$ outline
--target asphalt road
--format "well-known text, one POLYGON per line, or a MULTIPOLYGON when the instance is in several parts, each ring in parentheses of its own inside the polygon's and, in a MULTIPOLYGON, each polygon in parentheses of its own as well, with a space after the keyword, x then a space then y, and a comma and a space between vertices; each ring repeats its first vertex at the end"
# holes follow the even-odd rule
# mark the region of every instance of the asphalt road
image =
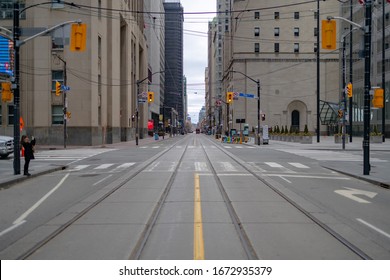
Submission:
MULTIPOLYGON (((309 157, 294 150, 287 151, 269 146, 231 145, 222 144, 204 135, 191 134, 140 147, 119 147, 105 150, 95 155, 88 150, 79 149, 77 153, 90 155, 76 160, 60 158, 57 163, 67 162, 68 167, 64 170, 33 178, 0 191, 0 259, 171 259, 322 259, 357 259, 361 258, 390 259, 390 223, 388 217, 390 205, 390 195, 388 191, 363 181, 334 172, 322 167, 321 151, 313 152, 309 157)), ((340 154, 338 159, 348 161, 349 154, 340 154)), ((31 164, 38 164, 46 159, 41 158, 31 164)))

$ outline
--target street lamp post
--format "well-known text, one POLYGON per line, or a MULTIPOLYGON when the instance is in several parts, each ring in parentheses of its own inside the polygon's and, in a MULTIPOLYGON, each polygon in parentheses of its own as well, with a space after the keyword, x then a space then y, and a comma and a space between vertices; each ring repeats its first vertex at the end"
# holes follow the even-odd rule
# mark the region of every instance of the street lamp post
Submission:
POLYGON ((229 72, 236 73, 238 73, 244 76, 250 80, 256 83, 257 85, 257 120, 258 128, 257 135, 258 145, 260 145, 260 80, 254 80, 254 79, 239 71, 233 70, 229 72))
POLYGON ((138 147, 139 139, 139 110, 138 97, 140 86, 140 84, 149 78, 156 74, 165 72, 164 70, 162 71, 160 71, 153 73, 149 76, 141 80, 137 80, 136 85, 137 85, 136 100, 136 113, 135 117, 136 125, 136 144, 138 147))
MULTIPOLYGON (((80 23, 80 20, 76 21, 70 21, 62 23, 38 33, 20 42, 20 19, 19 21, 20 14, 30 8, 42 5, 52 4, 52 2, 45 2, 32 5, 20 10, 19 1, 14 1, 13 6, 13 33, 14 55, 14 73, 13 87, 14 101, 14 160, 13 164, 14 170, 14 175, 20 175, 20 49, 21 45, 32 39, 50 32, 54 30, 67 24, 74 23, 80 23)), ((63 2, 65 4, 70 6, 77 7, 75 4, 71 3, 63 2)))
POLYGON ((363 172, 364 175, 369 175, 370 171, 369 152, 370 154, 370 94, 371 84, 370 80, 371 70, 371 45, 372 23, 372 0, 366 0, 365 13, 365 32, 364 41, 365 49, 364 47, 365 63, 364 88, 364 124, 363 137, 364 135, 363 144, 363 159, 364 163, 363 172))

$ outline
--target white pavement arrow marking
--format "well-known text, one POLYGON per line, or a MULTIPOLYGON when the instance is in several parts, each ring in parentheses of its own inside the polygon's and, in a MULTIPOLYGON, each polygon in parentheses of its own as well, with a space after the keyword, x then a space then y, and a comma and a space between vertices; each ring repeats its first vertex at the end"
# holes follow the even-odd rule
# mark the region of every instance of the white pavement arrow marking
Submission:
POLYGON ((341 195, 358 202, 361 203, 372 203, 368 201, 358 197, 355 195, 362 195, 366 196, 370 198, 374 198, 377 194, 377 193, 351 188, 344 187, 348 190, 335 190, 335 192, 341 195))

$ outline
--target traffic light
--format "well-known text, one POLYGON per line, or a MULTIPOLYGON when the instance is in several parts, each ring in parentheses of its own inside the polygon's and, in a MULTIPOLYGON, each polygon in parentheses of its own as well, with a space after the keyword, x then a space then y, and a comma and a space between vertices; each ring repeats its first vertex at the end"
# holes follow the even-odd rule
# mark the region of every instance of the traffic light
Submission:
POLYGON ((381 88, 376 88, 378 89, 374 89, 374 94, 372 102, 373 106, 373 107, 378 108, 383 108, 384 94, 384 90, 381 88))
POLYGON ((71 112, 67 111, 66 113, 66 117, 67 119, 71 119, 71 112))
POLYGON ((265 121, 265 114, 261 114, 261 120, 264 121, 265 121))
POLYGON ((148 103, 150 103, 154 102, 154 92, 148 92, 148 103))
POLYGON ((340 108, 338 111, 338 117, 341 118, 343 117, 343 112, 340 108))
POLYGON ((226 97, 226 101, 228 104, 232 104, 233 102, 233 92, 227 92, 226 97))
POLYGON ((57 81, 56 80, 55 89, 55 94, 56 96, 60 96, 61 92, 61 83, 57 81))
POLYGON ((87 24, 81 24, 75 23, 77 24, 72 24, 71 28, 70 45, 70 50, 73 51, 84 51, 86 47, 87 28, 87 24))
POLYGON ((322 47, 323 49, 334 50, 336 49, 336 21, 334 20, 322 20, 322 47))
POLYGON ((352 83, 348 83, 346 87, 346 91, 347 95, 349 98, 353 96, 353 90, 352 83))
POLYGON ((0 85, 2 85, 2 101, 5 102, 10 102, 12 100, 11 83, 5 82, 4 82, 0 85))

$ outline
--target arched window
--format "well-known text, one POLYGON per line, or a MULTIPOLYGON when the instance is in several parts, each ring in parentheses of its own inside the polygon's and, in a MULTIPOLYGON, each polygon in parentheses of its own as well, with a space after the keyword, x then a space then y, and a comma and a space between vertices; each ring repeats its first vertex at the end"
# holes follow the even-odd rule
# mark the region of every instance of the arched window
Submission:
POLYGON ((291 119, 291 124, 293 131, 297 131, 298 130, 299 132, 300 126, 300 115, 299 111, 295 110, 293 112, 292 110, 291 119))

